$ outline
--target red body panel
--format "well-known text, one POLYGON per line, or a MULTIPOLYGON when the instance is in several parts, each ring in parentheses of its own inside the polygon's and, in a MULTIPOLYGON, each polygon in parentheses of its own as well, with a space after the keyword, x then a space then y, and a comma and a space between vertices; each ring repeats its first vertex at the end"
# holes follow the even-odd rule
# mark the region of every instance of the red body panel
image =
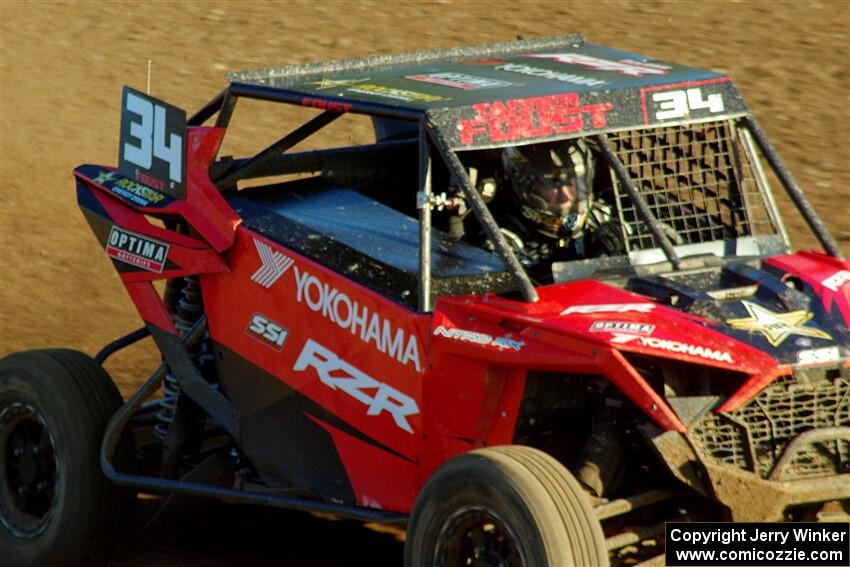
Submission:
POLYGON ((512 442, 526 375, 529 369, 606 376, 663 428, 684 432, 684 426, 668 405, 635 370, 620 351, 666 357, 750 374, 762 381, 776 377, 777 361, 757 349, 743 345, 715 330, 703 320, 647 301, 643 297, 596 282, 584 281, 541 288, 541 302, 529 305, 492 296, 439 298, 433 315, 419 315, 246 228, 240 228, 233 248, 228 253, 230 272, 203 276, 202 285, 213 339, 247 359, 391 451, 381 450, 313 417, 333 438, 361 504, 374 503, 389 509, 408 510, 417 489, 435 468, 452 456, 478 447, 512 442), (596 322, 613 320, 653 325, 654 346, 623 340, 622 333, 588 331, 596 322), (249 329, 256 316, 286 331, 279 349, 257 338, 249 329), (703 355, 664 351, 656 345, 692 341, 698 336, 703 355), (277 260, 278 271, 262 271, 277 260), (401 413, 390 411, 409 403, 401 413))
POLYGON ((816 251, 811 251, 770 258, 765 262, 797 277, 812 286, 813 290, 821 297, 824 308, 830 312, 834 304, 846 321, 850 322, 850 276, 850 261, 837 259, 816 251))
MULTIPOLYGON (((640 355, 663 358, 740 373, 747 380, 717 411, 733 411, 772 381, 792 370, 761 350, 730 337, 714 322, 653 302, 642 296, 597 281, 585 280, 539 288, 540 302, 526 303, 493 295, 438 298, 433 314, 419 314, 241 225, 241 221, 209 179, 208 170, 225 130, 214 128, 189 128, 186 199, 153 209, 131 203, 78 172, 77 176, 92 190, 96 204, 116 227, 168 244, 167 263, 161 271, 122 270, 121 278, 144 321, 176 335, 177 329, 151 281, 199 274, 211 338, 328 412, 338 423, 304 411, 305 417, 329 434, 359 505, 409 512, 420 486, 437 467, 453 456, 479 447, 513 443, 528 371, 559 373, 567 381, 571 375, 604 375, 663 429, 685 432, 684 425, 664 399, 631 364, 630 357, 640 355), (190 228, 190 236, 152 225, 144 215, 182 218, 190 228)), ((850 320, 850 264, 812 252, 768 259, 767 264, 801 279, 815 289, 827 310, 836 309, 850 320)))
POLYGON ((176 266, 172 269, 165 268, 162 272, 147 271, 120 272, 121 279, 125 284, 144 281, 152 281, 205 273, 226 271, 228 269, 218 252, 202 240, 159 227, 150 223, 141 212, 132 209, 128 205, 113 198, 111 193, 95 192, 94 196, 111 218, 115 226, 167 243, 169 247, 167 259, 176 266))
MULTIPOLYGON (((427 362, 429 317, 418 315, 331 271, 244 228, 239 228, 233 249, 229 253, 231 273, 202 277, 202 286, 212 339, 231 349, 325 408, 366 435, 412 462, 418 458, 421 430, 422 384, 427 362), (248 329, 257 314, 285 329, 286 337, 279 351, 258 340, 248 329), (256 242, 263 244, 275 254, 282 254, 292 262, 276 278, 260 277, 263 262, 256 242)), ((377 464, 370 458, 367 469, 359 471, 355 463, 363 462, 363 454, 348 446, 363 443, 323 425, 337 440, 340 454, 355 459, 345 464, 351 477, 362 484, 391 487, 398 494, 413 494, 413 467, 403 478, 397 475, 400 464, 387 452, 378 452, 390 460, 377 464)), ((371 499, 394 510, 400 504, 370 489, 371 499)))
MULTIPOLYGON (((150 282, 156 280, 208 273, 224 272, 229 269, 219 253, 231 246, 236 228, 242 220, 226 202, 209 178, 208 169, 215 156, 225 132, 223 128, 192 127, 187 129, 187 167, 186 200, 175 200, 163 207, 144 207, 117 195, 79 171, 75 171, 75 176, 88 187, 115 227, 150 238, 168 245, 165 267, 161 270, 121 271, 120 277, 144 321, 176 335, 173 319, 150 282), (192 237, 151 224, 144 215, 162 218, 182 218, 190 228, 192 237)), ((115 172, 116 168, 102 168, 115 172)))
POLYGON ((411 481, 415 478, 417 464, 395 456, 315 418, 313 419, 331 435, 344 465, 359 505, 388 510, 409 511, 416 497, 415 487, 411 481))

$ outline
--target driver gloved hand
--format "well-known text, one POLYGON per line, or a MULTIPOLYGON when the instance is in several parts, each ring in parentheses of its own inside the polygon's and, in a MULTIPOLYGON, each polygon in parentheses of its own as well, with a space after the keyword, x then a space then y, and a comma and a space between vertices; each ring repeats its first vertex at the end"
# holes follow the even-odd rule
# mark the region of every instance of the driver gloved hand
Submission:
POLYGON ((620 224, 614 221, 610 221, 600 225, 590 236, 591 244, 591 248, 599 254, 610 256, 626 255, 626 250, 625 245, 620 224))

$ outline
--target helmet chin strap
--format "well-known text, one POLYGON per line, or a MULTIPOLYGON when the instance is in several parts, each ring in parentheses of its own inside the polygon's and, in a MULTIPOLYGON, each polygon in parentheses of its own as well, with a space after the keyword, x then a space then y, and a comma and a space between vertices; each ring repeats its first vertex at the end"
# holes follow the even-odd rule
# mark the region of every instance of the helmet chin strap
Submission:
POLYGON ((530 206, 526 204, 522 204, 520 208, 523 216, 532 223, 533 228, 539 232, 553 238, 560 238, 562 234, 563 224, 563 218, 559 215, 530 206))
POLYGON ((579 177, 577 181, 578 188, 577 203, 575 210, 564 217, 562 222, 563 232, 568 233, 571 239, 577 239, 582 235, 585 229, 592 203, 592 195, 585 181, 584 177, 579 177))

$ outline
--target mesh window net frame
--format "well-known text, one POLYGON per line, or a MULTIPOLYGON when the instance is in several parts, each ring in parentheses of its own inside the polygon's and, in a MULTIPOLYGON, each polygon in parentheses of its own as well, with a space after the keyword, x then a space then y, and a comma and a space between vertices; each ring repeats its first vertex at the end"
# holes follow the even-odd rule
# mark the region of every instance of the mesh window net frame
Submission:
MULTIPOLYGON (((674 245, 694 244, 757 236, 771 236, 779 234, 779 230, 771 216, 766 196, 760 188, 755 169, 745 150, 743 136, 733 119, 676 125, 608 133, 608 139, 648 207, 661 224, 663 231, 674 245)), ((627 252, 659 248, 658 244, 649 229, 639 218, 637 210, 612 171, 611 180, 627 252)))

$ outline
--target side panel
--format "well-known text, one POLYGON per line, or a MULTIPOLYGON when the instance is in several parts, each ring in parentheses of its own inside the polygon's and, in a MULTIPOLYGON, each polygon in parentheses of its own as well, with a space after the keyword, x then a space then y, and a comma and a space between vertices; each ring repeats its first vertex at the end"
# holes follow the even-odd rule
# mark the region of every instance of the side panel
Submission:
MULTIPOLYGON (((226 272, 228 268, 220 253, 232 244, 235 229, 242 220, 224 200, 209 178, 208 170, 224 135, 224 129, 195 127, 185 130, 188 141, 185 160, 180 159, 181 169, 188 162, 184 200, 179 200, 145 184, 156 180, 139 170, 135 170, 137 180, 124 176, 114 168, 94 165, 81 165, 75 169, 78 203, 87 221, 113 263, 144 322, 177 335, 172 318, 151 282, 213 272, 226 272), (149 221, 147 217, 174 220, 182 219, 188 227, 189 235, 159 226, 149 221)), ((182 150, 169 158, 183 157, 182 150)), ((183 182, 180 181, 179 193, 183 193, 183 182)), ((154 183, 160 190, 165 183, 154 183)))
POLYGON ((359 504, 406 511, 412 504, 421 430, 422 384, 426 369, 429 317, 419 315, 368 290, 242 226, 228 257, 232 273, 203 276, 201 282, 212 338, 218 345, 245 358, 238 376, 229 376, 224 384, 233 399, 267 375, 277 379, 280 389, 271 387, 266 406, 259 400, 251 401, 251 407, 242 407, 243 425, 249 429, 261 422, 267 429, 256 432, 260 442, 250 447, 252 461, 266 463, 266 478, 295 478, 329 497, 346 500, 351 496, 347 489, 314 479, 307 468, 295 470, 310 458, 311 447, 297 440, 301 426, 312 431, 316 439, 331 437, 337 454, 327 458, 340 460, 359 504), (292 450, 270 460, 262 453, 289 446, 292 450), (278 403, 281 398, 298 399, 298 403, 278 403))
POLYGON ((143 320, 172 334, 177 334, 172 319, 159 295, 152 286, 152 281, 210 272, 225 272, 228 268, 221 256, 204 241, 155 226, 148 221, 142 213, 135 211, 126 204, 94 189, 86 183, 78 180, 77 185, 77 196, 79 205, 87 221, 113 264, 143 320))

